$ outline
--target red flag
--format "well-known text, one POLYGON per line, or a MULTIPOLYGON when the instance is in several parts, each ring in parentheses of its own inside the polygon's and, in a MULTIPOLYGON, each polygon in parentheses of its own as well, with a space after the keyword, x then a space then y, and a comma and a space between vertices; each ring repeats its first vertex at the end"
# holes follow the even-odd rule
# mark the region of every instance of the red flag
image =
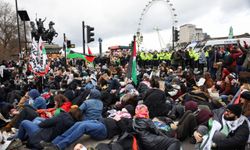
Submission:
POLYGON ((90 62, 90 63, 94 61, 95 57, 96 56, 89 56, 85 55, 85 59, 89 62, 90 62))
POLYGON ((88 54, 91 55, 92 55, 92 53, 89 47, 88 48, 88 54))

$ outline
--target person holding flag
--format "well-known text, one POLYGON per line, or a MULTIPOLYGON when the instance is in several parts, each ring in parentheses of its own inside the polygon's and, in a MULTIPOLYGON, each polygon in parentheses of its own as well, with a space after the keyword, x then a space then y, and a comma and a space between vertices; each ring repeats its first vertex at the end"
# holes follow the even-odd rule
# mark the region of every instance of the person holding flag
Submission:
POLYGON ((127 71, 127 75, 126 75, 128 79, 131 79, 133 81, 134 85, 137 85, 138 81, 137 80, 137 70, 136 66, 137 68, 136 57, 137 54, 136 49, 136 36, 134 36, 133 44, 132 48, 132 52, 130 58, 127 71))

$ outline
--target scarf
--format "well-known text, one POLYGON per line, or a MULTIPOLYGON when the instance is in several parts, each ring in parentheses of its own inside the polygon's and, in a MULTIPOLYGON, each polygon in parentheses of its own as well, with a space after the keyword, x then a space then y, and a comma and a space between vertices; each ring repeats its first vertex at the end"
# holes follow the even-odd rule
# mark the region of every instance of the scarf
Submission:
POLYGON ((135 118, 144 118, 148 119, 149 117, 149 112, 147 106, 143 104, 140 104, 136 106, 135 113, 135 118))
MULTIPOLYGON (((233 132, 240 126, 245 122, 243 121, 247 121, 249 128, 250 131, 250 124, 248 120, 245 116, 242 115, 237 119, 233 121, 228 121, 224 119, 224 115, 222 115, 222 124, 215 120, 213 120, 212 127, 208 134, 203 136, 203 140, 200 146, 200 149, 203 150, 211 150, 212 142, 213 142, 212 139, 216 131, 218 131, 222 132, 226 135, 227 135, 231 132, 233 132)), ((248 142, 250 141, 250 137, 249 135, 248 142)))

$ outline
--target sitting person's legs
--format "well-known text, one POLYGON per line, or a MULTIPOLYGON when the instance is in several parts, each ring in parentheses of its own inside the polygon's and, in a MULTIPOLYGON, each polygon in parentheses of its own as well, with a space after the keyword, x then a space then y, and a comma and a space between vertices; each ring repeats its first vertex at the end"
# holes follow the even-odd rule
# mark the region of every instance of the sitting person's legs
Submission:
POLYGON ((55 146, 56 144, 58 148, 63 149, 70 145, 71 144, 83 135, 85 134, 89 135, 93 138, 100 140, 104 139, 107 137, 107 133, 106 128, 104 124, 98 121, 94 120, 86 120, 88 121, 83 121, 75 123, 73 126, 64 133, 61 135, 56 137, 52 142, 55 146))
POLYGON ((23 120, 25 121, 22 121, 19 127, 19 129, 17 137, 18 138, 23 141, 23 139, 24 141, 27 134, 29 138, 32 134, 33 134, 40 129, 38 125, 34 124, 33 122, 28 120, 23 120))

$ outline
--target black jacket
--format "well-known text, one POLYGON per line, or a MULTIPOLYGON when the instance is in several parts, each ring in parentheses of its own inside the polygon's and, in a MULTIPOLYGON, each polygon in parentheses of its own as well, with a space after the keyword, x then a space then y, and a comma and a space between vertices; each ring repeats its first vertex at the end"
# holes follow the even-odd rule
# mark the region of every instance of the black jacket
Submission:
POLYGON ((146 93, 144 99, 143 97, 144 104, 148 107, 149 113, 150 118, 152 118, 160 116, 167 116, 169 112, 172 108, 172 106, 167 103, 166 102, 166 96, 164 92, 159 89, 149 89, 146 93))
POLYGON ((234 132, 230 132, 226 139, 221 139, 217 141, 216 140, 217 149, 220 150, 245 150, 245 146, 249 136, 249 128, 247 122, 245 121, 242 125, 237 128, 234 132))
MULTIPOLYGON (((234 132, 230 132, 226 139, 220 139, 216 141, 215 142, 217 146, 217 147, 213 149, 218 150, 245 150, 245 146, 247 142, 250 133, 249 132, 248 122, 247 124, 246 120, 242 125, 237 128, 234 132)), ((221 109, 217 109, 213 110, 213 119, 219 121, 221 124, 222 122, 222 116, 225 110, 225 108, 219 108, 221 109)))
POLYGON ((58 116, 48 119, 45 120, 39 124, 39 126, 41 129, 31 137, 29 139, 29 143, 31 146, 39 149, 40 147, 39 143, 40 143, 41 140, 48 142, 51 142, 54 138, 63 133, 72 126, 75 122, 75 121, 70 114, 65 112, 61 112, 58 116))
POLYGON ((133 125, 134 130, 136 134, 136 137, 138 141, 139 145, 140 148, 144 150, 167 150, 170 145, 175 143, 179 143, 179 141, 177 139, 168 137, 163 134, 157 129, 152 120, 148 119, 144 119, 140 118, 139 120, 138 118, 134 120, 133 125))

